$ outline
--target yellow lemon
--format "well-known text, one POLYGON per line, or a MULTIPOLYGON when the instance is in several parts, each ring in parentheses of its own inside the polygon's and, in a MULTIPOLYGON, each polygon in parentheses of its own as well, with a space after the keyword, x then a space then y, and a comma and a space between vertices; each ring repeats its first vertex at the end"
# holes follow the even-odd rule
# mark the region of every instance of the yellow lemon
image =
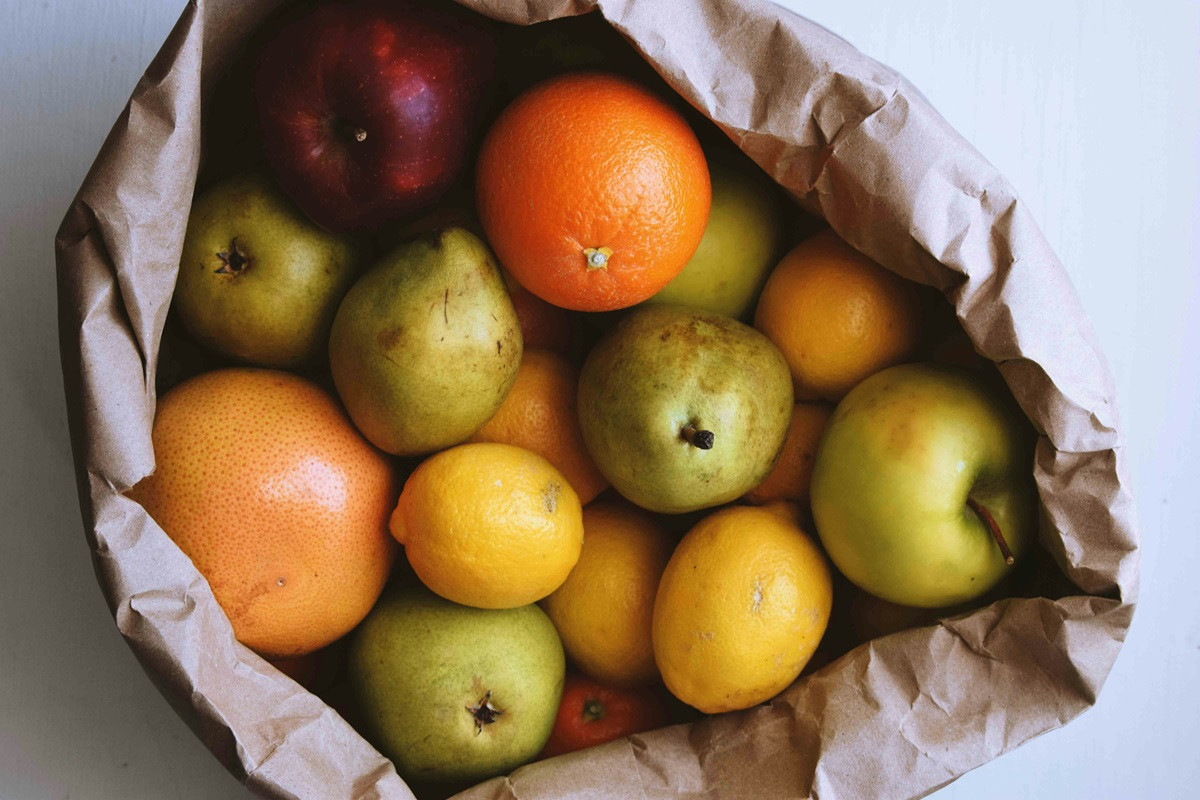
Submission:
POLYGON ((584 540, 581 556, 565 582, 542 603, 558 631, 567 653, 585 674, 606 685, 629 686, 650 682, 658 676, 651 641, 652 612, 659 580, 671 554, 673 540, 647 513, 626 503, 600 502, 583 510, 584 540))
POLYGON ((579 558, 583 536, 582 509, 577 495, 563 475, 541 456, 509 444, 473 443, 452 448, 428 458, 408 478, 390 522, 391 533, 404 546, 409 563, 427 588, 453 602, 481 608, 514 608, 540 600, 561 585, 579 558))
POLYGON ((823 555, 782 503, 779 508, 731 507, 717 512, 700 521, 680 542, 663 573, 654 606, 652 635, 654 654, 666 686, 680 700, 704 712, 715 713, 746 708, 769 699, 793 682, 815 651, 828 622, 832 601, 831 573, 823 555))

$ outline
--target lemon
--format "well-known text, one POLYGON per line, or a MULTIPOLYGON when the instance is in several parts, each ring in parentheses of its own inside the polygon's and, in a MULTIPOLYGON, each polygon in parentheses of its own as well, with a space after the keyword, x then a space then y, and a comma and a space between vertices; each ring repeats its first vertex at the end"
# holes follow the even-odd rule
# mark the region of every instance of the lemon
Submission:
POLYGON ((583 510, 584 540, 581 557, 562 586, 543 601, 543 606, 558 631, 568 655, 585 674, 601 683, 616 686, 632 686, 653 681, 658 675, 651 643, 652 612, 659 580, 672 551, 673 539, 647 513, 626 503, 600 502, 583 510))
POLYGON ((521 448, 499 443, 471 443, 452 448, 428 458, 408 478, 390 522, 391 533, 405 548, 407 559, 421 581, 436 594, 459 604, 490 609, 513 608, 541 600, 561 585, 579 558, 583 537, 582 509, 577 495, 563 475, 544 458, 521 448))
POLYGON ((831 573, 824 557, 812 539, 797 525, 797 516, 784 503, 773 507, 730 507, 702 519, 680 542, 663 573, 654 606, 652 636, 655 658, 667 688, 682 701, 708 714, 751 707, 776 695, 795 680, 816 649, 828 622, 832 601, 831 573))

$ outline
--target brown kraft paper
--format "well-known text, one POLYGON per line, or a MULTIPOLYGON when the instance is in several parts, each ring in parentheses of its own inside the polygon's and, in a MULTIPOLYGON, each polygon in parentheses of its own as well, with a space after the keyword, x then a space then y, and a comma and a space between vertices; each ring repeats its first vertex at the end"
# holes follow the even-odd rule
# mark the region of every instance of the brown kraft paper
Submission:
MULTIPOLYGON (((660 730, 528 766, 462 793, 461 798, 745 798, 911 798, 928 794, 961 774, 1077 716, 1095 702, 1131 622, 1137 582, 1137 538, 1111 377, 1065 272, 1013 189, 902 77, 819 26, 761 0, 465 0, 465 6, 518 25, 599 9, 679 94, 714 122, 809 211, 823 218, 846 240, 893 271, 936 288, 949 300, 979 353, 996 363, 1039 435, 1034 471, 1044 509, 1041 542, 1073 586, 1065 597, 1003 599, 975 612, 868 642, 795 684, 767 705, 660 730)), ((154 468, 151 438, 158 354, 201 154, 200 124, 215 81, 278 0, 203 0, 189 4, 112 129, 57 236, 61 350, 83 516, 98 578, 120 631, 166 698, 225 766, 255 792, 269 798, 412 798, 389 763, 334 711, 238 643, 204 579, 141 507, 121 494, 154 468)))

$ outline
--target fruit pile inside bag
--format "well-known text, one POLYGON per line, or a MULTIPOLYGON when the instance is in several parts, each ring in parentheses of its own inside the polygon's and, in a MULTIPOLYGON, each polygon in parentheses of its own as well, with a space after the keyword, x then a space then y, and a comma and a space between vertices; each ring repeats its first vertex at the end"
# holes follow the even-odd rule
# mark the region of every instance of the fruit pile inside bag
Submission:
POLYGON ((802 210, 711 123, 675 94, 597 14, 519 28, 493 22, 449 3, 356 0, 292 7, 262 26, 205 107, 204 156, 160 359, 154 473, 130 491, 205 576, 239 640, 329 702, 412 781, 443 789, 506 773, 520 765, 670 724, 762 704, 858 643, 1019 594, 1045 591, 1026 565, 1036 560, 1037 501, 1032 476, 1034 434, 992 364, 976 355, 942 297, 871 262, 802 210))

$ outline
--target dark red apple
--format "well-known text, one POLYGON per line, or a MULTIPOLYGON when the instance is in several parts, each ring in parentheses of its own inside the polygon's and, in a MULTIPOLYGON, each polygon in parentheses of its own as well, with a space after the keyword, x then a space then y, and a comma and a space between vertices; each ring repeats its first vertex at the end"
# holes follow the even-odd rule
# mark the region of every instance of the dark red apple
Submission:
POLYGON ((336 232, 376 227, 429 206, 441 196, 465 166, 484 99, 495 69, 495 42, 487 21, 448 2, 436 6, 419 0, 352 0, 318 6, 280 30, 259 55, 254 85, 259 121, 267 156, 284 191, 319 225, 336 232))

